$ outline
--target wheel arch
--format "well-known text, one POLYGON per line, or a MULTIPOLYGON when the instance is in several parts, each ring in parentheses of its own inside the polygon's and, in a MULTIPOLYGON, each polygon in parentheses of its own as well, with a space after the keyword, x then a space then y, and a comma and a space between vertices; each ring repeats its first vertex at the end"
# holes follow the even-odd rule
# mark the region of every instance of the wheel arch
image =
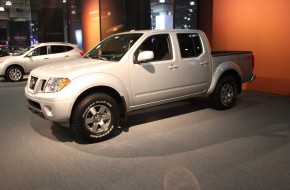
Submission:
POLYGON ((124 97, 120 95, 118 91, 117 91, 111 87, 107 86, 95 86, 97 87, 92 87, 86 90, 79 95, 75 101, 72 108, 71 113, 72 114, 79 102, 85 97, 91 94, 96 93, 104 93, 109 95, 116 100, 119 105, 121 119, 125 120, 127 117, 126 101, 125 101, 124 97))
POLYGON ((214 91, 218 83, 223 77, 227 76, 231 76, 236 79, 237 85, 237 92, 238 94, 242 92, 242 72, 238 65, 236 63, 232 62, 227 62, 220 64, 216 69, 216 71, 213 76, 211 84, 206 94, 212 94, 214 91))
POLYGON ((237 88, 237 94, 240 94, 242 91, 242 84, 240 75, 234 70, 230 69, 230 70, 225 71, 220 77, 218 81, 218 82, 223 78, 227 76, 231 76, 232 77, 236 80, 237 88))

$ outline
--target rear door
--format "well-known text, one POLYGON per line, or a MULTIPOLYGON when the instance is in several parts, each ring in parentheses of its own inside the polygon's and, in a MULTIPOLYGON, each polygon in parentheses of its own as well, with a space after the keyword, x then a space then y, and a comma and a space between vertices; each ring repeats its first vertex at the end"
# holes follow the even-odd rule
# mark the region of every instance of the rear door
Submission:
POLYGON ((180 80, 182 88, 181 89, 183 94, 188 94, 186 95, 192 94, 199 93, 203 92, 207 90, 210 84, 211 76, 211 56, 208 49, 207 44, 202 43, 201 37, 198 33, 190 32, 185 33, 178 33, 176 34, 179 50, 178 54, 180 54, 179 58, 180 66, 180 80))
POLYGON ((49 55, 51 63, 52 63, 65 60, 72 58, 74 58, 70 53, 68 50, 72 50, 73 48, 69 46, 59 45, 50 45, 49 48, 49 54, 51 55, 49 55), (71 49, 68 49, 69 48, 71 49))

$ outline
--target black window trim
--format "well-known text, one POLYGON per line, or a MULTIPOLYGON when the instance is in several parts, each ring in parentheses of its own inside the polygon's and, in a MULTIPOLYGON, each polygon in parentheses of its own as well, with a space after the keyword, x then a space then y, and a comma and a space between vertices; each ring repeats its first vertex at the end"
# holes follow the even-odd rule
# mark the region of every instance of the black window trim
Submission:
POLYGON ((134 59, 134 63, 138 62, 136 61, 137 59, 139 48, 145 41, 149 38, 153 36, 156 36, 163 35, 167 37, 167 41, 169 53, 169 59, 163 60, 153 60, 150 62, 155 62, 166 61, 173 60, 174 59, 173 50, 172 42, 172 38, 170 34, 171 33, 156 33, 158 34, 153 34, 146 36, 146 37, 141 44, 141 45, 140 44, 136 50, 133 55, 134 59))
POLYGON ((200 34, 199 34, 195 32, 177 32, 176 34, 176 38, 178 43, 180 56, 182 59, 195 58, 199 57, 200 56, 204 53, 204 48, 201 38, 200 34), (197 35, 200 43, 201 48, 201 52, 198 54, 193 56, 183 57, 181 51, 182 51, 180 47, 180 42, 178 38, 179 33, 180 34, 197 35))

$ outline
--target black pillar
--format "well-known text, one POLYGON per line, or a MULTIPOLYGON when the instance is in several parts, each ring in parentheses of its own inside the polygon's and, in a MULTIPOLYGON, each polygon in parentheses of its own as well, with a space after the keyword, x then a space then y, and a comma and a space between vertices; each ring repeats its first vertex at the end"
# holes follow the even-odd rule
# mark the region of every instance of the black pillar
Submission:
POLYGON ((213 20, 213 0, 200 0, 199 3, 198 11, 199 17, 199 22, 198 20, 199 25, 199 29, 204 31, 206 34, 208 38, 210 45, 212 42, 212 38, 213 20))

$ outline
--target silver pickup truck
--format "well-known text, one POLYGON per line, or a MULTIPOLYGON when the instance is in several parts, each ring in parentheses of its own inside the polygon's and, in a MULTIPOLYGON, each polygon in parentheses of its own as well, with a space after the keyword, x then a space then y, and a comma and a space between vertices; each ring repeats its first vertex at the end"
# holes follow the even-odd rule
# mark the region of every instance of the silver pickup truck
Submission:
POLYGON ((253 67, 253 54, 249 51, 235 51, 211 52, 206 36, 201 30, 145 30, 143 31, 133 31, 116 34, 105 39, 89 51, 81 58, 63 62, 54 63, 34 69, 29 75, 25 93, 28 100, 28 108, 34 113, 53 122, 68 122, 76 137, 93 142, 104 140, 110 137, 119 125, 120 119, 126 119, 127 113, 135 110, 206 94, 210 97, 213 107, 221 110, 231 108, 234 104, 238 94, 242 92, 242 83, 254 80, 253 67))

